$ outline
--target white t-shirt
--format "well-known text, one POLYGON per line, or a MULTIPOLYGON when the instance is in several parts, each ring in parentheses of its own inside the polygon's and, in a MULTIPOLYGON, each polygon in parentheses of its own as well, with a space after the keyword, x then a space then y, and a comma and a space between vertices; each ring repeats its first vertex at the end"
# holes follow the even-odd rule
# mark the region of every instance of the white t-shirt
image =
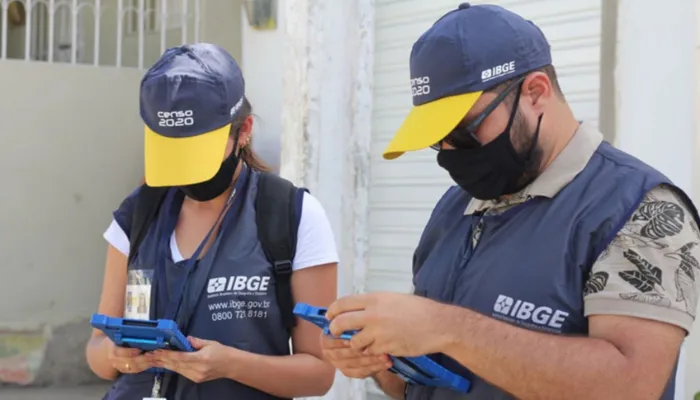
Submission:
MULTIPOLYGON (((313 196, 305 192, 302 207, 302 214, 299 222, 296 251, 292 267, 295 271, 310 267, 331 263, 335 263, 339 261, 333 232, 324 209, 318 200, 313 196)), ((129 252, 129 240, 122 227, 113 219, 103 236, 111 245, 127 256, 129 252)), ((169 241, 173 261, 178 262, 183 260, 175 239, 174 231, 169 241)))

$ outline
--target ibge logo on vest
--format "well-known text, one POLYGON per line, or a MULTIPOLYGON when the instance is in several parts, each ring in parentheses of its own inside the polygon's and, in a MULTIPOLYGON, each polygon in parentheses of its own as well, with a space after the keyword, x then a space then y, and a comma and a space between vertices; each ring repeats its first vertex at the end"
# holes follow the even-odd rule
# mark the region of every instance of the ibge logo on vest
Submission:
POLYGON ((500 294, 494 304, 492 316, 498 319, 526 327, 534 330, 547 331, 555 333, 561 333, 561 329, 569 313, 561 310, 557 310, 546 306, 538 306, 530 302, 519 300, 500 294))
POLYGON ((245 276, 232 276, 230 277, 219 277, 210 279, 207 288, 208 298, 230 295, 266 295, 270 277, 254 276, 249 277, 245 276))
POLYGON ((212 313, 212 321, 218 321, 234 319, 257 318, 267 318, 268 310, 271 302, 260 297, 265 296, 269 293, 270 276, 231 276, 229 277, 217 277, 209 279, 207 290, 208 308, 212 313), (235 297, 232 299, 224 299, 227 297, 235 297))

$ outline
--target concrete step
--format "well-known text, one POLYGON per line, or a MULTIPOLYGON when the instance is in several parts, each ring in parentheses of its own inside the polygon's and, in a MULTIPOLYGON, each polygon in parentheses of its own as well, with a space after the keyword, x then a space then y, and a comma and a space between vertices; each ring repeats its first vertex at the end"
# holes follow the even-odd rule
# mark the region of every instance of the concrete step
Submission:
POLYGON ((22 388, 0 388, 0 400, 99 400, 106 392, 110 385, 90 385, 92 386, 68 387, 22 388))

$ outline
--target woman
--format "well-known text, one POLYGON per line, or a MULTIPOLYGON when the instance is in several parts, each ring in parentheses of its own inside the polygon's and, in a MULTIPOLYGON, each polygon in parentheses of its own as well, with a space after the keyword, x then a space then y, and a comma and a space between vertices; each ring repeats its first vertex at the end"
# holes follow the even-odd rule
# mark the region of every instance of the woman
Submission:
MULTIPOLYGON (((335 372, 332 366, 322 360, 317 327, 301 320, 288 331, 281 299, 282 281, 260 242, 260 221, 279 208, 260 210, 261 198, 269 204, 285 204, 261 186, 265 168, 251 150, 252 109, 244 94, 244 81, 236 61, 222 49, 208 43, 169 49, 144 76, 141 85, 141 115, 145 122, 145 185, 126 198, 114 215, 114 220, 104 235, 109 244, 99 314, 140 319, 175 319, 195 350, 191 353, 165 350, 143 353, 136 349, 118 348, 100 331, 94 330, 86 351, 90 368, 103 379, 117 380, 104 399, 139 399, 156 396, 173 400, 241 398, 246 400, 321 396, 331 388, 335 372), (158 189, 164 193, 156 216, 132 255, 130 235, 138 194, 158 189), (153 368, 164 368, 172 373, 154 373, 153 368), (289 339, 295 352, 289 355, 289 339)), ((329 222, 318 200, 303 191, 298 225, 290 288, 294 301, 327 306, 336 298, 337 254, 329 222)))

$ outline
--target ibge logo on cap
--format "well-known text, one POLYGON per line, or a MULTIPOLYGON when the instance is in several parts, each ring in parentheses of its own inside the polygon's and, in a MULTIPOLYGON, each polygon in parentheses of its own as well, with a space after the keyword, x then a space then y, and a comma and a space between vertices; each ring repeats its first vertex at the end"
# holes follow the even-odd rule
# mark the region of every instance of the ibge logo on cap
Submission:
POLYGON ((503 76, 511 74, 515 72, 515 61, 511 61, 506 63, 489 68, 482 71, 481 76, 482 82, 486 82, 503 76))

